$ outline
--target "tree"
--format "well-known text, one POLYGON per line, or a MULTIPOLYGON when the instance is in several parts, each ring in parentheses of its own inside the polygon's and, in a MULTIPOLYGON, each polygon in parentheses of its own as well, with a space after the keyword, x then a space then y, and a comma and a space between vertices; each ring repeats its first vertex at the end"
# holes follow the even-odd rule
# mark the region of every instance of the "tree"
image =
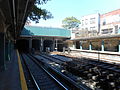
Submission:
POLYGON ((78 28, 80 23, 80 21, 74 17, 73 16, 71 17, 67 17, 63 20, 62 21, 62 25, 63 23, 62 27, 66 28, 64 29, 69 29, 78 28))
POLYGON ((35 23, 39 23, 39 21, 42 17, 45 21, 47 19, 53 18, 52 14, 45 9, 42 9, 37 6, 41 5, 46 4, 48 0, 36 0, 34 5, 29 15, 28 16, 28 22, 31 20, 35 22, 35 23))

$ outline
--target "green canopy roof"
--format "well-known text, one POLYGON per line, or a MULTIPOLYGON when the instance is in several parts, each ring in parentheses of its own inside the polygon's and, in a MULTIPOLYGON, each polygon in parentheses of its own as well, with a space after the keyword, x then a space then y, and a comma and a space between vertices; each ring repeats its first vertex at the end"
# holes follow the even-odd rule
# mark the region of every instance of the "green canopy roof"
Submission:
POLYGON ((70 38, 71 36, 71 31, 69 30, 58 28, 45 27, 31 26, 25 26, 21 33, 22 37, 23 35, 28 36, 44 36, 57 37, 63 37, 70 38))

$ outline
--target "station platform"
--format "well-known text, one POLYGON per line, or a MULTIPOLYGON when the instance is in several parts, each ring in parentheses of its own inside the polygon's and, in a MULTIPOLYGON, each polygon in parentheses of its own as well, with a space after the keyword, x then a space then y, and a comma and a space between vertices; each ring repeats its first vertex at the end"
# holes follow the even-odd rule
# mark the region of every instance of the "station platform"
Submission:
POLYGON ((107 51, 103 51, 89 50, 85 50, 75 49, 71 49, 71 54, 70 52, 71 56, 82 58, 88 58, 102 61, 114 64, 116 64, 120 65, 120 52, 113 52, 107 51))
POLYGON ((17 50, 13 50, 11 54, 12 54, 12 57, 10 61, 6 61, 6 66, 5 71, 0 72, 0 90, 27 90, 26 86, 27 88, 27 85, 23 83, 25 82, 23 71, 21 71, 22 67, 22 64, 20 67, 21 62, 20 64, 19 56, 19 52, 18 54, 17 50))

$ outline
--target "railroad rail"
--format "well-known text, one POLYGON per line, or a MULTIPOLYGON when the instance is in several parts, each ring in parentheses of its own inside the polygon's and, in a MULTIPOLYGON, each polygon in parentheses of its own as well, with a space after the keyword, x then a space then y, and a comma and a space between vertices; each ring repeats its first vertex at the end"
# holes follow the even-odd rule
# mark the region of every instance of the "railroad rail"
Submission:
POLYGON ((65 61, 61 59, 57 58, 47 54, 40 54, 40 56, 49 60, 58 64, 62 64, 66 62, 65 61))
POLYGON ((24 57, 22 56, 24 55, 21 55, 22 61, 21 60, 24 71, 24 73, 27 85, 28 90, 40 90, 40 88, 37 83, 29 68, 27 65, 27 64, 24 57))
MULTIPOLYGON (((99 59, 95 60, 97 59, 92 59, 89 57, 81 57, 77 56, 79 57, 73 57, 74 62, 76 60, 80 62, 89 64, 90 65, 97 66, 104 69, 109 70, 120 73, 120 64, 113 63, 107 62, 103 60, 97 60, 99 59)), ((70 55, 65 56, 67 55, 61 55, 59 56, 71 57, 72 59, 72 56, 70 55)))
MULTIPOLYGON (((109 70, 120 73, 120 68, 117 68, 120 66, 118 65, 114 64, 116 65, 113 64, 101 61, 92 60, 91 58, 91 60, 89 59, 90 60, 84 59, 85 60, 84 63, 85 61, 88 62, 89 65, 97 66, 104 69, 109 70)), ((51 61, 55 62, 59 64, 64 64, 65 61, 61 59, 54 57, 50 55, 45 54, 41 54, 43 55, 39 55, 45 58, 50 60, 51 61)))
MULTIPOLYGON (((72 58, 71 55, 64 56, 64 57, 68 57, 69 56, 69 58, 71 57, 72 59, 72 61, 68 62, 67 61, 65 67, 64 65, 65 70, 66 70, 79 78, 78 81, 79 83, 79 81, 84 83, 89 87, 93 89, 100 89, 104 90, 108 89, 115 90, 113 89, 118 90, 120 89, 120 66, 119 64, 115 64, 106 62, 99 60, 92 59, 88 58, 74 57, 72 58)), ((50 59, 52 61, 51 59, 53 58, 53 61, 57 61, 58 63, 58 59, 60 61, 62 60, 53 57, 49 55, 41 55, 47 58, 45 59, 50 59)))
POLYGON ((52 89, 57 90, 68 90, 68 88, 67 88, 55 78, 54 77, 53 75, 52 75, 46 70, 41 66, 40 65, 38 66, 39 65, 35 63, 31 58, 24 54, 22 54, 22 56, 24 60, 25 61, 27 66, 29 69, 30 72, 31 70, 31 76, 34 77, 34 82, 35 82, 37 87, 40 87, 36 90, 41 90, 39 89, 44 90, 49 90, 47 89, 54 90, 52 89))
POLYGON ((39 60, 38 60, 34 57, 30 55, 26 55, 24 54, 22 55, 27 61, 27 66, 28 66, 36 81, 36 82, 40 88, 41 89, 45 89, 45 90, 49 88, 50 90, 51 86, 49 85, 55 86, 51 88, 53 89, 52 90, 55 88, 55 90, 66 90, 70 89, 77 90, 92 90, 84 85, 80 85, 82 86, 77 85, 76 82, 75 82, 71 79, 67 77, 52 67, 48 65, 47 65, 43 62, 42 62, 39 60), (47 77, 44 81, 43 79, 43 83, 40 77, 43 76, 45 77, 46 75, 41 74, 44 72, 41 72, 42 71, 38 69, 40 68, 44 69, 44 71, 48 72, 46 73, 53 77, 54 79, 53 81, 48 78, 47 80, 47 77), (41 85, 45 83, 46 83, 45 85, 41 85), (50 85, 51 80, 52 82, 50 85), (45 81, 48 80, 50 81, 45 81), (40 72, 38 72, 39 70, 40 72), (54 84, 53 82, 54 80, 54 84))
MULTIPOLYGON (((61 82, 64 82, 69 81, 65 84, 70 85, 71 89, 73 87, 77 87, 77 90, 79 88, 81 90, 92 90, 90 88, 83 84, 79 82, 80 83, 78 86, 77 82, 74 81, 74 80, 67 76, 63 74, 53 67, 50 67, 50 71, 51 69, 54 74, 57 72, 57 75, 59 75, 59 78, 65 78, 61 80, 64 80, 61 82), (72 85, 73 85, 73 86, 72 87, 72 85)), ((43 55, 40 54, 40 57, 38 58, 42 57, 42 59, 43 63, 45 60, 47 63, 46 59, 51 61, 52 62, 56 62, 56 60, 58 64, 61 64, 61 60, 57 58, 55 58, 51 56, 45 54, 43 55), (58 63, 59 60, 60 63, 58 63), (44 61, 43 59, 44 57, 44 61)), ((35 56, 31 55, 39 61, 41 61, 41 60, 36 57, 34 57, 35 56)), ((66 62, 64 61, 62 61, 62 63, 66 62)), ((63 65, 64 65, 65 64, 63 64, 63 65)), ((47 64, 47 66, 48 66, 48 65, 47 64)))
POLYGON ((107 90, 105 89, 112 90, 119 90, 120 88, 120 65, 118 64, 114 64, 106 62, 101 61, 88 58, 74 57, 73 58, 70 56, 72 55, 68 55, 65 57, 71 57, 73 60, 74 61, 68 62, 67 62, 65 66, 66 70, 74 75, 78 76, 83 83, 87 83, 85 84, 93 89, 98 89, 107 90))
MULTIPOLYGON (((55 75, 56 75, 58 79, 62 82, 63 82, 69 87, 71 87, 68 89, 82 90, 92 90, 90 88, 83 84, 82 83, 78 85, 76 82, 69 77, 68 77, 60 72, 56 69, 55 68, 50 66, 50 65, 47 64, 48 67, 49 65, 49 71, 55 75), (61 80, 61 78, 62 78, 62 79, 61 80)), ((40 56, 42 55, 39 56, 42 57, 42 60, 41 60, 37 58, 32 55, 33 58, 37 59, 37 61, 41 61, 40 62, 44 63, 44 62, 43 58, 46 59, 50 60, 51 61, 53 62, 56 61, 51 59, 57 59, 55 58, 51 58, 53 57, 49 58, 51 57, 44 55, 40 56), (43 61, 43 62, 42 62, 42 61, 43 61)))
MULTIPOLYGON (((97 66, 104 69, 113 71, 114 72, 120 73, 120 65, 116 64, 114 64, 102 61, 97 61, 93 59, 86 58, 86 60, 84 57, 84 63, 87 62, 88 62, 89 65, 97 66)), ((59 64, 64 64, 64 62, 67 62, 63 60, 52 56, 51 55, 43 54, 41 55, 39 55, 45 58, 50 60, 51 61, 55 62, 59 64)), ((61 56, 62 56, 62 55, 61 54, 61 56)), ((79 60, 79 62, 80 62, 80 61, 79 60)), ((83 63, 83 62, 82 61, 82 63, 83 63)))

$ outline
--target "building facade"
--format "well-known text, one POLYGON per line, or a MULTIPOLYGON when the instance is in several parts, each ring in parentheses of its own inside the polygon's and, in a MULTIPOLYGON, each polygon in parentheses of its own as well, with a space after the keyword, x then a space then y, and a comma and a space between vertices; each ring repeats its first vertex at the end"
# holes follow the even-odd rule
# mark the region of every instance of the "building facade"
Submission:
POLYGON ((76 37, 74 38, 70 38, 72 39, 68 41, 67 40, 68 46, 70 49, 92 50, 105 51, 120 52, 120 9, 116 10, 109 12, 105 14, 92 15, 92 14, 87 16, 83 16, 81 19, 81 23, 80 30, 76 33, 76 37), (95 31, 92 33, 90 32, 95 31))
POLYGON ((81 18, 81 31, 83 36, 85 33, 85 37, 86 35, 91 36, 95 36, 99 33, 100 29, 100 14, 99 13, 95 14, 92 14, 84 16, 81 18))
POLYGON ((111 34, 116 34, 120 33, 120 9, 116 10, 115 10, 101 15, 100 18, 100 33, 98 34, 102 35, 111 34))

